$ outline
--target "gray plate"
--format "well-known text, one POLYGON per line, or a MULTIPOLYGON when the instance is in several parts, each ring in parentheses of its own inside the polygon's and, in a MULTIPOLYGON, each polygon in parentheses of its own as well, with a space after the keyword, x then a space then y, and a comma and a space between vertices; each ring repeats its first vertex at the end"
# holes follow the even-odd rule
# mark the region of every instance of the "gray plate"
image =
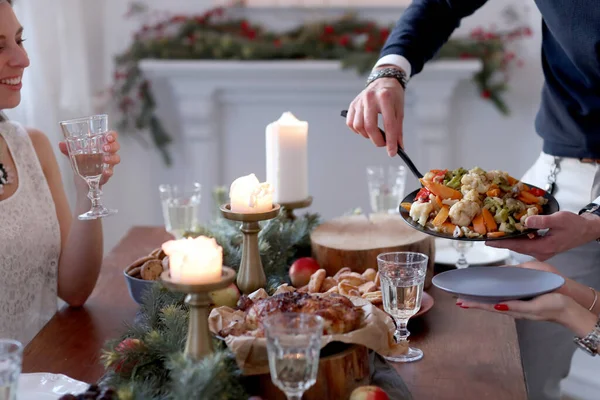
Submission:
POLYGON ((445 291, 457 295, 462 299, 488 303, 496 303, 511 300, 526 300, 555 290, 561 287, 566 281, 561 276, 548 272, 516 267, 471 267, 464 269, 451 270, 440 274, 433 278, 433 285, 445 291))

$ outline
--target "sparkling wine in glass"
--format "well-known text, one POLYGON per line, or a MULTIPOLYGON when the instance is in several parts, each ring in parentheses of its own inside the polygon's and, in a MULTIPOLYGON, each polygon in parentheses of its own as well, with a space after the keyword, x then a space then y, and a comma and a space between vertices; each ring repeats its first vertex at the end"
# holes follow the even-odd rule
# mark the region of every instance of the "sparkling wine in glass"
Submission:
POLYGON ((17 400, 18 379, 21 372, 22 360, 22 354, 23 348, 20 342, 7 339, 0 339, 0 400, 17 400))
MULTIPOLYGON (((407 328, 408 320, 417 313, 420 309, 428 261, 428 256, 420 253, 408 252, 381 253, 377 258, 380 275, 384 310, 393 318, 396 325, 396 330, 394 334, 397 343, 407 342, 410 334, 407 328)), ((406 353, 385 357, 388 361, 397 362, 410 362, 419 360, 423 357, 423 353, 420 349, 409 347, 406 353)))
POLYGON ((190 185, 175 185, 163 184, 159 186, 165 229, 177 239, 183 238, 186 233, 195 232, 199 223, 199 208, 201 201, 201 186, 198 182, 190 185))
POLYGON ((100 180, 106 167, 104 160, 105 153, 103 148, 106 143, 106 136, 108 132, 108 115, 96 115, 94 116, 86 117, 60 122, 60 126, 66 141, 72 167, 76 174, 86 181, 89 187, 88 197, 91 201, 91 209, 87 212, 78 216, 79 220, 90 220, 105 217, 116 214, 117 210, 108 209, 101 202, 100 180))
POLYGON ((316 315, 300 313, 279 313, 269 317, 263 322, 266 337, 270 372, 273 383, 286 394, 288 400, 300 400, 305 392, 316 383, 318 369, 323 328, 323 319, 316 315))
POLYGON ((397 213, 399 205, 404 196, 406 176, 406 172, 404 166, 371 166, 367 168, 367 178, 369 193, 370 205, 373 213, 397 213))

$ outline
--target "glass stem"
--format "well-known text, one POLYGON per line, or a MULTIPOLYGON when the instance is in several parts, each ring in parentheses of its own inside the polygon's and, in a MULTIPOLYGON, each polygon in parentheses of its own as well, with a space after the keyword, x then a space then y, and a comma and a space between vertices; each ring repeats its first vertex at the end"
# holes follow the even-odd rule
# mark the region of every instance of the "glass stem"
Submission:
POLYGON ((89 191, 87 197, 90 199, 93 210, 94 209, 102 206, 100 200, 102 193, 99 187, 100 179, 94 179, 88 181, 89 191))
POLYGON ((466 257, 465 252, 459 252, 459 258, 457 262, 456 263, 456 267, 459 268, 459 269, 468 267, 469 264, 468 263, 466 257))
POLYGON ((302 398, 302 394, 286 394, 288 400, 301 400, 302 398))
POLYGON ((402 341, 407 341, 409 336, 410 336, 410 333, 407 328, 408 319, 395 319, 396 326, 396 330, 394 334, 394 337, 397 343, 404 342, 402 341))

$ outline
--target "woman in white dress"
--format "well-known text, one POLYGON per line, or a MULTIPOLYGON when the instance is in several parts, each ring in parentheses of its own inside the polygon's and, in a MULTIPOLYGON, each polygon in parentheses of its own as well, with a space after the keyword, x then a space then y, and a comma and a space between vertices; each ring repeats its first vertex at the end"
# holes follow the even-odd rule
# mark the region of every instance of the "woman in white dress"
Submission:
MULTIPOLYGON (((90 295, 97 281, 103 255, 103 238, 101 220, 81 221, 75 217, 88 210, 90 205, 87 195, 87 185, 83 179, 75 177, 77 196, 75 214, 70 210, 56 158, 50 140, 41 132, 34 129, 26 129, 14 122, 8 121, 0 114, 0 337, 16 339, 26 345, 52 317, 57 310, 57 296, 73 307, 82 306, 90 295)), ((20 103, 21 78, 30 61, 23 46, 23 30, 13 11, 11 1, 0 0, 0 110, 14 108, 20 103)), ((107 137, 107 154, 105 161, 109 166, 101 179, 103 185, 113 175, 113 166, 119 163, 117 132, 110 132, 107 137)), ((58 146, 63 154, 68 154, 64 142, 58 146)))

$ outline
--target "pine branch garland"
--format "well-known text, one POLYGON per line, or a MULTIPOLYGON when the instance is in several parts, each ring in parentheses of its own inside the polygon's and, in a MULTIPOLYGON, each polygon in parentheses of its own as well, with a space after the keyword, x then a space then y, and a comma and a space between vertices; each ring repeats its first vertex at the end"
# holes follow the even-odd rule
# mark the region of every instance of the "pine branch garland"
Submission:
MULTIPOLYGON (((344 68, 352 68, 362 75, 373 67, 392 27, 378 25, 371 21, 358 19, 355 15, 349 15, 330 21, 311 22, 286 32, 271 32, 263 27, 227 14, 230 9, 217 8, 198 16, 177 15, 151 26, 145 25, 135 36, 135 40, 128 50, 116 58, 115 83, 111 91, 122 117, 118 128, 125 132, 149 129, 154 146, 158 148, 167 164, 171 162, 167 146, 173 141, 155 114, 155 103, 150 85, 141 72, 138 63, 144 59, 168 59, 191 60, 211 59, 238 60, 340 60, 344 68)), ((501 95, 506 91, 507 68, 512 62, 521 63, 507 48, 507 43, 518 38, 531 35, 531 30, 526 27, 503 33, 487 32, 480 28, 474 30, 468 38, 450 40, 438 52, 437 59, 480 59, 484 68, 473 77, 484 99, 492 101, 504 115, 510 112, 501 95), (503 76, 502 85, 498 85, 497 76, 503 76)))

